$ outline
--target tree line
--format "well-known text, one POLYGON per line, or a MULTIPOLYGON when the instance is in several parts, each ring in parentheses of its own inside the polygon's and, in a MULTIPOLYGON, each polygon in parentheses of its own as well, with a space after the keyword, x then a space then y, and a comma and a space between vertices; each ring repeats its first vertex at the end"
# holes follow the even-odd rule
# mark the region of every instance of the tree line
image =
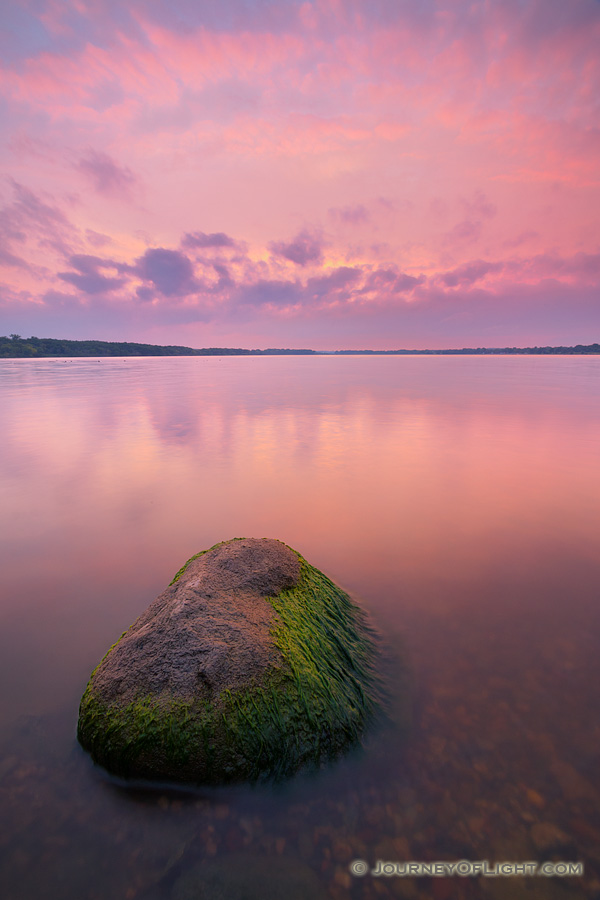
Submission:
POLYGON ((6 336, 0 336, 0 358, 85 357, 163 356, 204 356, 249 355, 300 354, 311 354, 315 352, 311 350, 280 349, 252 350, 240 348, 211 348, 195 349, 183 346, 171 345, 166 346, 129 342, 108 342, 96 340, 74 340, 31 337, 23 338, 17 334, 6 336))
POLYGON ((523 348, 472 348, 437 350, 352 350, 318 351, 307 349, 277 349, 209 348, 197 349, 174 345, 165 346, 130 342, 110 342, 94 340, 75 340, 31 337, 23 338, 17 334, 0 337, 0 358, 88 357, 165 356, 232 356, 273 355, 351 355, 363 354, 374 355, 429 355, 492 354, 600 354, 600 344, 596 343, 590 345, 529 347, 523 348))

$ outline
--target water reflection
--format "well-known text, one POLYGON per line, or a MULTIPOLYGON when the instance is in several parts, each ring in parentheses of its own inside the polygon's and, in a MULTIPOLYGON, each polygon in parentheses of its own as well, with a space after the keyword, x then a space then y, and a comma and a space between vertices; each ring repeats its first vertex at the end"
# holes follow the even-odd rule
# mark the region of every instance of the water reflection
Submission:
POLYGON ((352 858, 377 859, 584 859, 586 878, 510 884, 511 897, 593 896, 600 863, 598 708, 600 618, 597 605, 599 512, 600 360, 567 358, 416 358, 230 358, 10 361, 0 363, 3 439, 0 449, 2 516, 0 679, 12 687, 0 697, 4 749, 0 755, 3 834, 1 870, 12 896, 169 898, 235 889, 236 859, 281 860, 280 881, 310 879, 329 897, 505 897, 507 886, 496 879, 412 880, 352 879, 347 868, 352 858), (414 677, 414 727, 407 745, 394 732, 325 773, 270 791, 232 790, 187 798, 166 792, 126 800, 89 762, 72 740, 78 700, 89 673, 106 650, 193 552, 235 535, 280 537, 362 599, 393 647, 402 636, 410 649, 414 677))

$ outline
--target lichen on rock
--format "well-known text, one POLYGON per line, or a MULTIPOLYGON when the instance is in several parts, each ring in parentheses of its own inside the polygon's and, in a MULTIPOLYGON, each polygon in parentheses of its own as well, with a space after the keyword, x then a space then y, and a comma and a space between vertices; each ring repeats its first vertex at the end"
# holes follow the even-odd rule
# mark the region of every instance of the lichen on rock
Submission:
POLYGON ((207 784, 285 776, 337 756, 358 740, 378 710, 378 680, 375 672, 376 638, 362 611, 345 592, 288 546, 277 540, 244 538, 223 542, 190 558, 163 592, 110 649, 92 675, 81 700, 77 738, 95 761, 118 776, 207 784))

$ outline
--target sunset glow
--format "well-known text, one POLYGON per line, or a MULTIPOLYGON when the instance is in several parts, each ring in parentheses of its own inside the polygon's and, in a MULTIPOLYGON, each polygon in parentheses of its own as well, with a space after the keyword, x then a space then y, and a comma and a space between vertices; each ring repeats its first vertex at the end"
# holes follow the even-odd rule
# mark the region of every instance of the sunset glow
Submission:
POLYGON ((600 3, 596 0, 312 0, 185 0, 117 3, 113 0, 19 0, 0 14, 0 81, 3 178, 0 182, 0 334, 140 341, 197 347, 428 348, 592 343, 600 340, 600 3))

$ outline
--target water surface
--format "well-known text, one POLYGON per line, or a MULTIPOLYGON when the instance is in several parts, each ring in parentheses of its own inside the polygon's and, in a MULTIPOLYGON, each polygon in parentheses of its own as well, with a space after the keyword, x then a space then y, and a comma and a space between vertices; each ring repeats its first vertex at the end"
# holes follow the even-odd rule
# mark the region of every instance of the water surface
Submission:
MULTIPOLYGON (((243 357, 14 360, 0 362, 0 530, 0 879, 8 899, 141 900, 345 898, 580 898, 597 896, 600 888, 600 616, 598 601, 600 578, 600 357, 243 357), (78 701, 91 671, 108 648, 166 585, 188 556, 221 540, 239 536, 280 538, 361 599, 394 655, 409 655, 413 725, 407 737, 392 727, 345 761, 282 786, 188 792, 134 789, 115 784, 80 750, 75 740, 78 701), (584 862, 583 878, 352 878, 348 866, 352 861, 563 860, 584 862)), ((391 685, 391 710, 400 710, 406 685, 395 669, 391 685)))

